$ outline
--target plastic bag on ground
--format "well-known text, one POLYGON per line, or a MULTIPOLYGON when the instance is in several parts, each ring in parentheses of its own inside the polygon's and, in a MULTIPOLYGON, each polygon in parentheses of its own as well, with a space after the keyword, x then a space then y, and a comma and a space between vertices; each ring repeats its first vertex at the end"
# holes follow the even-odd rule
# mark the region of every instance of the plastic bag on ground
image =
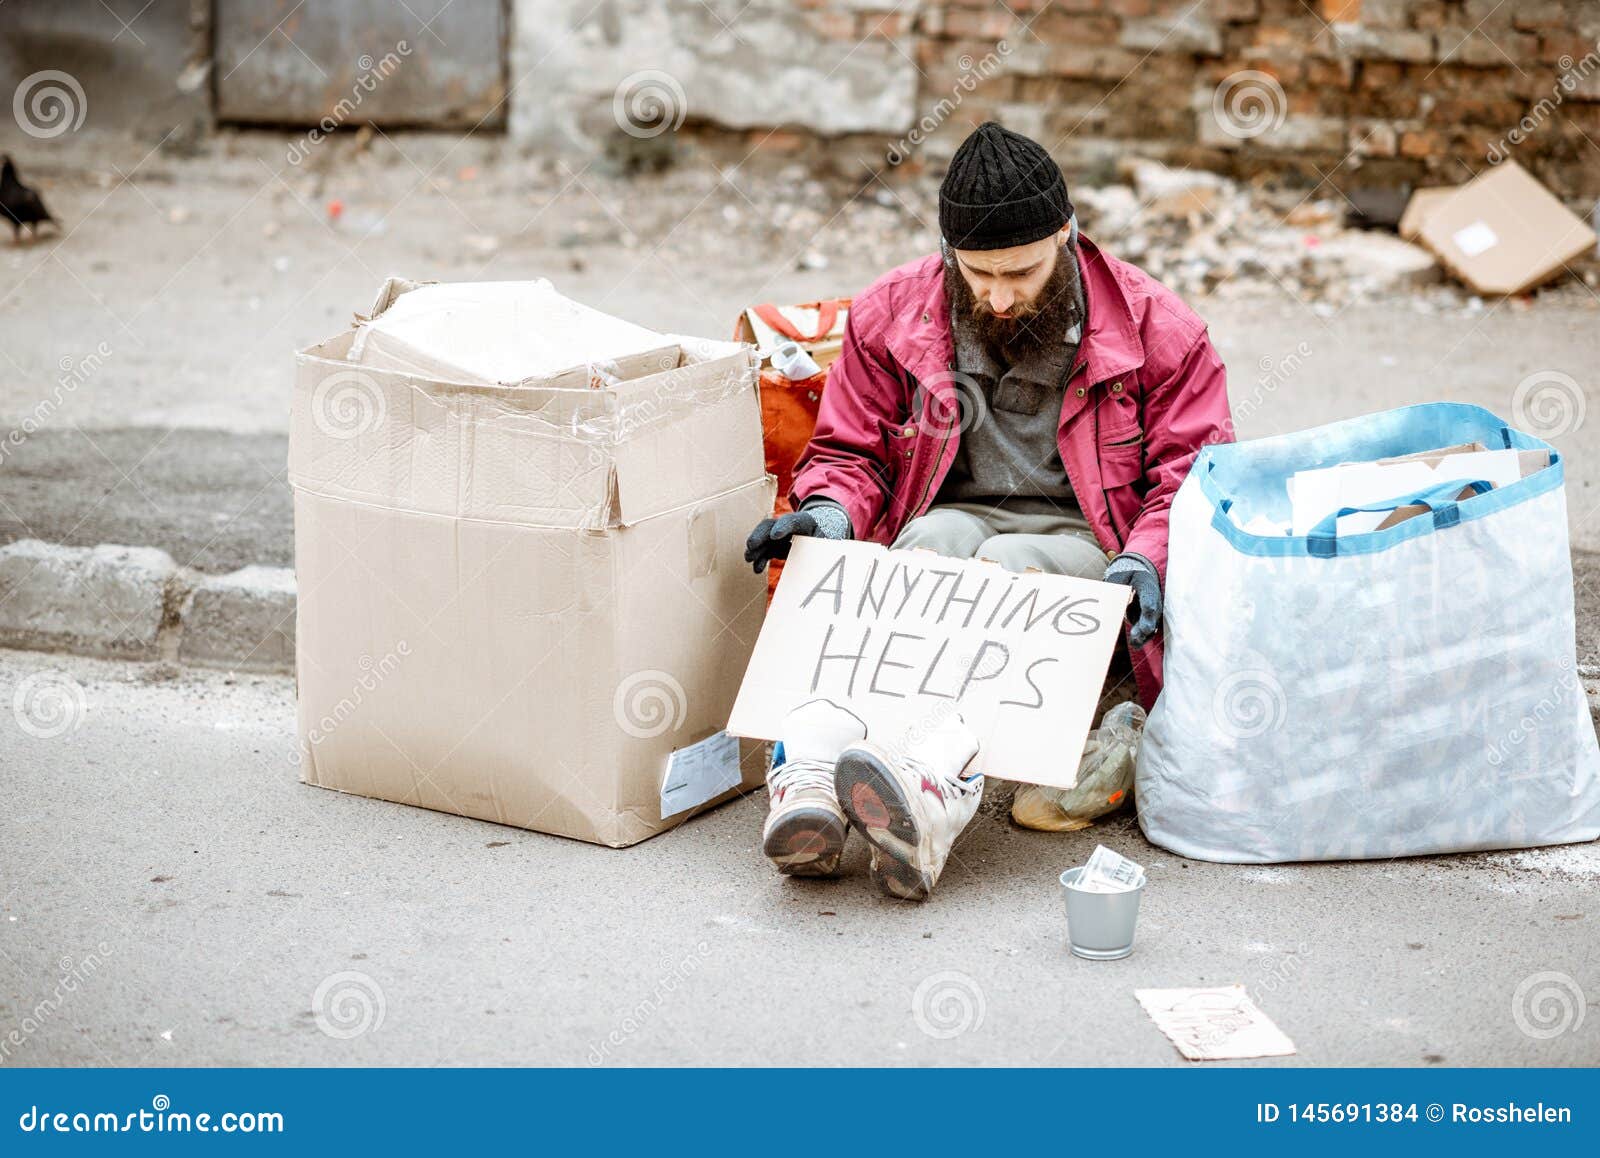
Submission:
POLYGON ((1151 842, 1185 857, 1231 864, 1370 859, 1593 841, 1600 833, 1600 747, 1576 663, 1574 596, 1563 452, 1478 406, 1427 402, 1289 434, 1202 449, 1172 504, 1164 608, 1164 683, 1140 744, 1136 781, 1141 829, 1151 842), (1524 477, 1477 494, 1457 480, 1360 506, 1415 514, 1374 530, 1345 533, 1334 510, 1306 535, 1263 537, 1245 529, 1255 514, 1278 520, 1293 509, 1284 481, 1302 470, 1420 455, 1474 443, 1522 452, 1524 477))
POLYGON ((1107 710, 1099 726, 1090 732, 1080 762, 1076 784, 1070 790, 1033 785, 1019 785, 1012 801, 1012 820, 1023 827, 1044 831, 1075 831, 1090 826, 1094 820, 1123 806, 1131 795, 1138 749, 1146 717, 1144 709, 1130 700, 1107 710))

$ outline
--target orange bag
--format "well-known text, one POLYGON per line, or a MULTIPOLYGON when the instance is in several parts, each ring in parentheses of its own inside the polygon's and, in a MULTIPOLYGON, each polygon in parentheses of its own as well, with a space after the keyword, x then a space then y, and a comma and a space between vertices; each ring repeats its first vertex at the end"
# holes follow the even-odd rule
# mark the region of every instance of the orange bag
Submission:
MULTIPOLYGON (((813 435, 828 366, 836 359, 842 347, 843 332, 851 299, 843 298, 782 307, 764 303, 747 309, 736 326, 735 339, 756 344, 762 356, 759 393, 762 415, 766 469, 778 479, 774 516, 792 510, 789 499, 795 464, 813 435), (774 347, 786 339, 796 342, 817 362, 819 373, 800 380, 790 379, 773 367, 770 356, 774 347)), ((768 569, 769 601, 782 567, 776 560, 768 569)))

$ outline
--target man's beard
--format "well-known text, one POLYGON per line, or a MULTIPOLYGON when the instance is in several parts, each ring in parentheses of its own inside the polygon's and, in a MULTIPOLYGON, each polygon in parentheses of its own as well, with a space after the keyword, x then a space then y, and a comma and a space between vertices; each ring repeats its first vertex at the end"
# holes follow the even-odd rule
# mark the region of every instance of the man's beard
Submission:
POLYGON ((944 265, 945 287, 953 318, 965 320, 974 334, 996 360, 1005 366, 1014 365, 1040 352, 1059 347, 1065 340, 1067 330, 1074 322, 1075 287, 1079 272, 1074 252, 1068 244, 1057 250, 1054 268, 1040 292, 1031 302, 1014 304, 1009 317, 999 317, 984 303, 978 301, 952 256, 944 265))

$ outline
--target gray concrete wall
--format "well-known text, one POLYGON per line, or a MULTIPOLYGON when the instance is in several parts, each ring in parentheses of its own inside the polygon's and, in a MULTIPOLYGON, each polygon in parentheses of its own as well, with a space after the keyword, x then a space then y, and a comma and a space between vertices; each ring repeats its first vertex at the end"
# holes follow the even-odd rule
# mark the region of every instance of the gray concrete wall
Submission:
POLYGON ((22 110, 3 135, 8 141, 47 140, 76 128, 133 131, 160 139, 168 130, 210 120, 208 0, 59 0, 7 0, 0 8, 0 96, 22 110))
POLYGON ((593 149, 617 132, 650 137, 661 123, 700 122, 735 128, 799 127, 823 134, 854 132, 902 133, 913 121, 918 75, 912 59, 911 21, 922 0, 907 0, 896 8, 891 0, 852 0, 847 13, 811 11, 790 0, 605 0, 596 6, 565 0, 513 0, 511 131, 514 138, 533 146, 593 149), (857 42, 863 26, 878 32, 857 42))

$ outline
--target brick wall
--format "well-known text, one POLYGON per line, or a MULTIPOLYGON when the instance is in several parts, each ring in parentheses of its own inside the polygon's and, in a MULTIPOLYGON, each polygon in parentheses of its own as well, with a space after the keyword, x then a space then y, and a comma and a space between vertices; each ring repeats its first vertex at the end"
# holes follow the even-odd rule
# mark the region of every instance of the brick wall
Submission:
POLYGON ((795 0, 816 40, 807 55, 820 70, 855 45, 888 46, 916 62, 915 121, 899 140, 850 142, 865 161, 875 151, 893 163, 937 167, 972 126, 990 116, 1043 141, 1084 180, 1131 148, 1167 159, 1247 176, 1266 170, 1339 187, 1458 182, 1509 155, 1575 203, 1600 196, 1600 3, 1595 0, 1041 0, 950 0, 895 4, 893 0, 795 0))

